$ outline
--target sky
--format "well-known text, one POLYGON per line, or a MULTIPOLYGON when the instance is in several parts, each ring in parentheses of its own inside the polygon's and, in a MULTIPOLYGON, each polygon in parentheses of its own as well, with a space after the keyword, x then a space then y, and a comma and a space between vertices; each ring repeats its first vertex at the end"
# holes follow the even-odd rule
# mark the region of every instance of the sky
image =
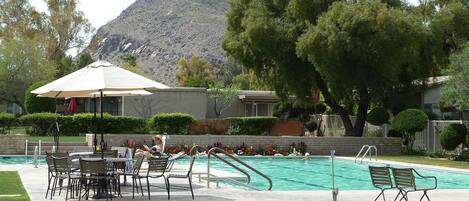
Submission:
MULTIPOLYGON (((89 20, 93 27, 96 29, 117 17, 123 10, 132 4, 136 0, 78 0, 78 10, 84 12, 85 17, 89 20)), ((44 0, 29 0, 32 6, 36 7, 40 11, 46 12, 47 6, 44 0)))

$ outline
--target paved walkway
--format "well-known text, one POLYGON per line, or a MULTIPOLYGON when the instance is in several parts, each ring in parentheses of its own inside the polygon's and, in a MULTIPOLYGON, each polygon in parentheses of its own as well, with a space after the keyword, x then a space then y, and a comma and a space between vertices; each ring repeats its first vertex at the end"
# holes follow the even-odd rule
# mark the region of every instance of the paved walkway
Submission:
MULTIPOLYGON (((226 187, 221 187, 217 189, 208 189, 204 187, 205 183, 199 183, 194 177, 194 188, 195 200, 204 201, 245 201, 264 200, 281 201, 285 200, 306 201, 332 201, 331 191, 271 191, 267 192, 251 191, 247 191, 226 187)), ((49 200, 44 198, 47 187, 47 169, 44 165, 37 168, 31 166, 17 165, 11 166, 0 165, 0 171, 18 171, 25 187, 30 196, 32 201, 38 201, 49 200)), ((432 201, 469 201, 469 190, 436 190, 429 193, 432 201)), ((339 201, 372 201, 379 191, 339 191, 339 201)), ((171 195, 171 200, 177 201, 181 200, 191 200, 190 191, 172 190, 171 195)), ((166 190, 154 188, 151 191, 151 200, 167 200, 166 190)), ((115 198, 112 200, 132 200, 131 188, 128 188, 123 190, 130 193, 124 193, 123 198, 115 198)), ((386 195, 389 200, 393 199, 397 192, 395 191, 389 191, 386 195)), ((414 193, 410 195, 410 200, 418 200, 421 193, 414 193)), ((175 179, 173 183, 177 185, 183 185, 187 186, 187 180, 182 180, 179 182, 175 179)), ((138 195, 135 200, 138 201, 148 200, 149 197, 138 195)), ((164 182, 161 178, 160 180, 154 180, 153 183, 164 186, 164 182)), ((57 196, 52 200, 64 200, 64 194, 57 196)))

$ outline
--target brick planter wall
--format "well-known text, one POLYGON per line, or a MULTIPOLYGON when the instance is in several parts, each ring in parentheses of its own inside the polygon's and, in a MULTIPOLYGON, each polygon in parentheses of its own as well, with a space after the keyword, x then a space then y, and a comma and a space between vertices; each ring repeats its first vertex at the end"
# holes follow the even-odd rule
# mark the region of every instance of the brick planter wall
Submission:
POLYGON ((272 128, 271 133, 272 135, 277 136, 299 136, 303 135, 303 125, 300 121, 296 120, 278 120, 274 125, 272 128))
MULTIPOLYGON (((281 149, 288 149, 290 144, 304 141, 307 145, 307 151, 315 155, 328 155, 332 149, 335 149, 337 154, 343 156, 352 156, 357 154, 361 147, 365 144, 377 146, 379 155, 399 155, 401 149, 400 138, 378 138, 356 137, 316 137, 294 136, 250 136, 242 135, 238 136, 222 135, 169 135, 167 141, 167 145, 173 146, 174 145, 185 144, 190 145, 194 144, 203 145, 212 145, 217 142, 219 142, 225 145, 227 144, 231 146, 238 145, 244 143, 248 146, 259 146, 264 147, 272 145, 276 145, 281 149)), ((106 134, 105 139, 109 146, 121 146, 125 143, 127 139, 134 139, 138 142, 145 142, 150 143, 152 135, 144 135, 106 134)), ((92 145, 92 134, 87 134, 87 141, 90 146, 92 145)))
POLYGON ((0 135, 0 154, 24 154, 25 148, 25 138, 24 136, 6 135, 0 135))

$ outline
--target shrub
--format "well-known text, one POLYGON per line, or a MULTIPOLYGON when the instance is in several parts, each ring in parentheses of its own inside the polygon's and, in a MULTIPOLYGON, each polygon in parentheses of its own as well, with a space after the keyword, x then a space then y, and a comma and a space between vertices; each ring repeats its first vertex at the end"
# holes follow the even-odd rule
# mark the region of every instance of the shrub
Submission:
POLYGON ((417 109, 406 109, 396 115, 392 122, 392 128, 404 134, 404 137, 407 141, 407 151, 412 150, 414 141, 415 139, 415 132, 418 132, 424 130, 428 123, 428 118, 426 114, 421 110, 417 109))
POLYGON ((390 129, 388 132, 387 136, 390 137, 395 137, 402 138, 403 136, 404 135, 400 132, 394 129, 390 129))
POLYGON ((277 119, 276 117, 234 117, 232 118, 228 118, 226 119, 230 122, 230 126, 227 132, 228 134, 233 135, 266 135, 270 134, 271 129, 277 119))
POLYGON ((36 113, 34 114, 26 115, 20 118, 23 125, 27 126, 31 126, 31 134, 36 135, 45 135, 53 129, 56 120, 59 123, 60 135, 69 136, 76 136, 83 133, 93 133, 95 124, 96 126, 102 125, 103 133, 144 133, 146 128, 146 123, 145 119, 136 117, 126 116, 112 116, 108 114, 104 114, 103 124, 100 124, 100 114, 97 114, 96 122, 93 118, 95 114, 89 113, 84 113, 76 114, 72 116, 68 115, 60 115, 49 113, 36 113))
POLYGON ((374 108, 368 113, 367 118, 367 122, 371 124, 376 126, 380 126, 384 124, 389 122, 389 115, 387 111, 384 107, 377 107, 375 108, 374 108))
POLYGON ((51 112, 55 112, 56 108, 56 100, 52 98, 41 97, 37 97, 36 94, 32 94, 31 91, 40 87, 46 84, 48 82, 43 81, 42 82, 38 82, 31 85, 25 93, 24 101, 24 105, 27 113, 32 113, 51 112))
POLYGON ((322 114, 326 112, 327 108, 327 107, 326 105, 322 103, 319 103, 315 105, 315 113, 318 114, 322 114))
POLYGON ((305 123, 305 127, 309 132, 313 132, 317 130, 318 128, 318 124, 313 120, 309 120, 309 121, 305 123))
POLYGON ((161 113, 154 115, 149 121, 149 126, 152 131, 161 134, 165 133, 170 134, 187 134, 188 132, 188 125, 193 122, 195 121, 195 119, 192 115, 183 113, 161 113))
MULTIPOLYGON (((1 112, 0 115, 0 128, 9 129, 14 123, 16 119, 16 118, 13 114, 1 112)), ((2 133, 2 131, 7 131, 5 130, 0 130, 0 133, 2 133)))
POLYGON ((368 135, 366 136, 371 137, 383 137, 383 130, 381 129, 377 129, 369 131, 368 130, 368 135))
POLYGON ((431 111, 425 111, 425 113, 427 116, 429 120, 438 120, 439 118, 439 116, 435 113, 431 111))
POLYGON ((467 129, 465 125, 459 124, 451 124, 446 127, 443 130, 440 135, 440 143, 442 147, 446 150, 453 150, 455 149, 466 140, 467 133, 467 129))
POLYGON ((145 119, 137 117, 129 116, 113 116, 115 117, 110 117, 105 120, 107 120, 105 130, 106 133, 144 133, 146 130, 146 123, 145 119))
POLYGON ((34 114, 29 114, 19 117, 20 122, 24 125, 29 126, 31 126, 30 134, 33 135, 43 136, 47 135, 50 130, 57 120, 59 116, 58 114, 50 113, 32 113, 34 114))

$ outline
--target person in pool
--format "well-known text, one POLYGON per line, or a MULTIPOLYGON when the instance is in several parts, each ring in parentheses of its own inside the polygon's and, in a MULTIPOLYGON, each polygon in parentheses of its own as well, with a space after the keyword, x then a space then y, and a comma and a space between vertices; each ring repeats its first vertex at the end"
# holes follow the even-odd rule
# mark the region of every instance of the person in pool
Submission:
POLYGON ((137 149, 135 153, 135 155, 142 155, 146 156, 150 154, 153 155, 161 155, 163 152, 163 143, 162 139, 159 135, 155 135, 157 136, 152 137, 152 139, 155 145, 151 147, 151 148, 146 145, 142 145, 144 146, 143 149, 137 149))

